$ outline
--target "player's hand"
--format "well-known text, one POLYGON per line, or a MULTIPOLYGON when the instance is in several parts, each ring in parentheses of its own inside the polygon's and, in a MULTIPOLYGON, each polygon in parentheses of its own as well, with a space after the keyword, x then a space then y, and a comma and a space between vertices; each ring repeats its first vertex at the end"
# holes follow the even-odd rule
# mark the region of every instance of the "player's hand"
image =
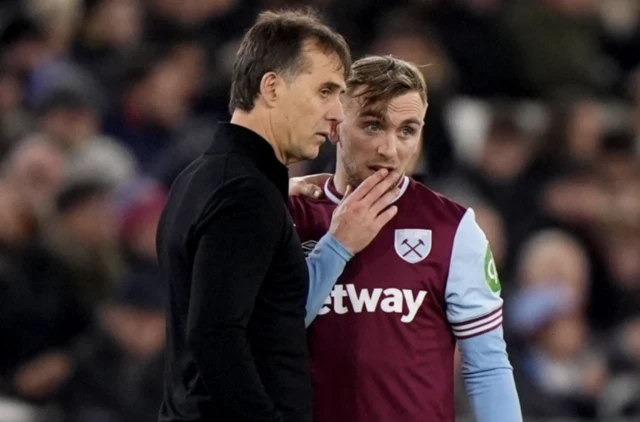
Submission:
POLYGON ((333 214, 329 232, 346 248, 354 254, 359 252, 371 242, 379 232, 397 213, 397 206, 390 206, 399 193, 397 185, 401 175, 396 172, 388 173, 387 169, 381 169, 363 182, 358 188, 351 192, 351 186, 347 187, 344 198, 333 214))
POLYGON ((321 198, 323 195, 323 191, 322 187, 326 180, 331 177, 332 174, 324 173, 300 177, 295 177, 290 179, 289 186, 289 196, 305 196, 315 198, 321 198))

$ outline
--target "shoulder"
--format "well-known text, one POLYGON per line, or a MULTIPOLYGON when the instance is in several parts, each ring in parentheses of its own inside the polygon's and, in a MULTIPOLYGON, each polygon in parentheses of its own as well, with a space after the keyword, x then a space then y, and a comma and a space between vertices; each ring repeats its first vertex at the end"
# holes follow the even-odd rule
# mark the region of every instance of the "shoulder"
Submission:
POLYGON ((460 224, 464 216, 469 210, 468 208, 419 182, 409 177, 409 184, 405 194, 410 203, 417 205, 416 209, 428 211, 432 215, 442 224, 450 225, 455 228, 460 224))
POLYGON ((277 189, 266 179, 253 172, 243 171, 239 166, 244 165, 234 156, 201 156, 180 173, 174 182, 169 193, 168 208, 175 210, 175 218, 187 218, 200 226, 220 216, 230 216, 237 213, 245 215, 250 214, 267 218, 284 217, 285 205, 277 189))
POLYGON ((235 208, 239 207, 252 214, 283 215, 286 206, 280 193, 276 187, 265 178, 255 174, 236 173, 232 171, 227 171, 218 189, 212 195, 209 201, 209 204, 223 205, 223 209, 227 207, 235 208))
POLYGON ((282 201, 277 189, 262 173, 258 171, 252 163, 240 154, 228 153, 230 154, 204 154, 194 161, 179 175, 174 184, 180 190, 193 190, 207 198, 207 202, 223 200, 234 202, 246 201, 250 203, 257 202, 269 202, 276 203, 282 201))

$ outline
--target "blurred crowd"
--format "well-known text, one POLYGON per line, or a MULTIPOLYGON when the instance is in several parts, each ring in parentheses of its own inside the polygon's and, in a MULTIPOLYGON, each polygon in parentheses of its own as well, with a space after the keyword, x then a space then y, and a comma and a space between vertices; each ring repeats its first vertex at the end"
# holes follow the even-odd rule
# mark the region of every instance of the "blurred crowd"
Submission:
MULTIPOLYGON (((164 336, 163 298, 155 260, 155 229, 172 179, 207 145, 218 121, 228 119, 228 92, 231 66, 240 38, 260 10, 300 4, 316 5, 328 23, 345 35, 356 59, 365 54, 391 54, 421 65, 430 90, 422 153, 412 166, 414 177, 474 210, 493 247, 506 299, 505 328, 523 410, 528 417, 613 421, 617 416, 640 417, 640 1, 632 0, 262 0, 4 0, 0 6, 0 422, 47 420, 55 422, 155 422, 162 391, 164 336)), ((291 166, 291 176, 333 171, 335 150, 326 144, 317 160, 291 166)), ((458 386, 460 415, 468 414, 463 385, 458 386)))

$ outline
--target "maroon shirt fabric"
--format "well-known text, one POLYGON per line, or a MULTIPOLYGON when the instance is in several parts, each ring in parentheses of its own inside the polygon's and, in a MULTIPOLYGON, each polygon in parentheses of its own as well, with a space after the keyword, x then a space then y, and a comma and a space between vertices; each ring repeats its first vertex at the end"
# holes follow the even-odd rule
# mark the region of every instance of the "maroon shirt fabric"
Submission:
MULTIPOLYGON (((401 192, 395 203, 399 209, 398 213, 382 230, 370 245, 351 260, 308 331, 314 394, 314 422, 454 422, 454 356, 455 340, 446 312, 445 291, 455 234, 466 209, 406 177, 401 183, 401 192)), ((332 214, 341 198, 330 179, 325 185, 325 196, 321 199, 293 196, 290 201, 295 224, 303 245, 307 251, 328 231, 332 214)))

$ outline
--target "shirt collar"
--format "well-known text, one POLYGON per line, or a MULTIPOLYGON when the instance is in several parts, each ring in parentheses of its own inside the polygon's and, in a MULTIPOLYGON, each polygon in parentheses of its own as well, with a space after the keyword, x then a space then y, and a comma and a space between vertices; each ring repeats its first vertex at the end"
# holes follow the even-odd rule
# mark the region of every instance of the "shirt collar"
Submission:
POLYGON ((213 141, 205 152, 205 154, 226 153, 238 152, 248 157, 256 166, 280 191, 285 201, 288 201, 289 178, 288 167, 279 161, 272 146, 261 136, 255 132, 243 126, 237 125, 232 123, 220 122, 217 126, 213 141))
MULTIPOLYGON (((334 178, 333 176, 326 180, 324 187, 324 193, 327 198, 336 204, 340 204, 343 197, 343 195, 337 191, 334 182, 334 178)), ((398 186, 400 190, 399 194, 395 197, 392 203, 394 203, 400 199, 406 191, 409 185, 409 179, 407 176, 403 176, 402 180, 399 182, 398 186)))

